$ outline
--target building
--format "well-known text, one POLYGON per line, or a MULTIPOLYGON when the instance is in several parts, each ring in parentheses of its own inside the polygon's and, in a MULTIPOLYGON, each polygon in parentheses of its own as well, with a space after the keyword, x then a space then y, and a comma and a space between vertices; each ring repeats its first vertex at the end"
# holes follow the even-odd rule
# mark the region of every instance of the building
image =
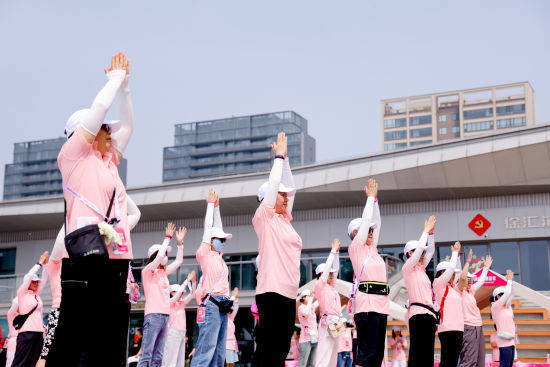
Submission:
MULTIPOLYGON (((458 240, 462 242, 465 254, 471 247, 474 251, 474 269, 482 264, 478 260, 489 253, 494 257, 493 270, 502 273, 511 268, 516 275, 516 280, 536 290, 550 291, 550 164, 550 125, 539 125, 511 131, 500 131, 493 135, 470 137, 394 152, 388 152, 294 168, 293 172, 298 191, 292 215, 294 227, 303 240, 301 267, 301 285, 313 279, 315 267, 327 259, 332 238, 338 237, 342 241, 340 278, 351 281, 353 273, 346 249, 350 242, 346 233, 349 220, 360 216, 366 199, 362 189, 370 176, 380 183, 379 199, 382 218, 381 234, 378 250, 385 258, 392 287, 401 275, 398 256, 407 240, 420 238, 425 218, 433 214, 438 220, 436 228, 436 252, 429 270, 433 272, 433 265, 449 256, 451 244, 458 240)), ((181 282, 191 270, 200 270, 194 256, 201 241, 206 207, 205 200, 209 188, 214 187, 221 193, 221 212, 225 231, 232 233, 233 237, 226 246, 224 256, 229 268, 230 287, 239 287, 241 309, 236 319, 239 347, 245 364, 253 346, 250 337, 253 325, 248 309, 254 300, 255 274, 254 260, 257 255, 258 242, 250 221, 258 205, 256 198, 257 189, 267 179, 267 172, 224 177, 201 179, 128 189, 128 193, 140 207, 143 216, 131 234, 134 251, 134 274, 139 282, 140 267, 144 264, 149 246, 162 240, 165 223, 169 220, 187 227, 183 266, 169 277, 172 283, 181 282)), ((4 274, 0 291, 0 325, 23 274, 29 270, 43 251, 50 250, 62 222, 63 200, 60 196, 0 203, 0 257, 4 262, 0 263, 0 274, 4 274)), ((189 338, 196 338, 197 330, 194 321, 196 304, 192 302, 187 310, 189 338)), ((528 343, 521 334, 519 355, 529 352, 533 358, 546 358, 547 349, 521 348, 521 343, 528 343)), ((143 302, 133 307, 131 323, 133 329, 140 327, 143 319, 143 302)), ((45 313, 49 306, 49 286, 43 292, 45 313)), ((548 337, 537 330, 532 337, 541 340, 548 337)), ((542 320, 546 329, 550 321, 542 320)))
POLYGON ((424 145, 452 139, 462 138, 485 133, 491 133, 524 126, 531 126, 535 124, 534 92, 529 82, 517 83, 437 93, 384 100, 381 101, 382 129, 382 143, 385 151, 391 151, 420 145, 424 145))
POLYGON ((291 167, 301 166, 315 162, 315 139, 308 135, 308 121, 293 111, 280 112, 236 117, 207 121, 184 123, 175 125, 175 146, 164 148, 163 182, 257 172, 269 170, 273 155, 270 146, 279 132, 284 131, 288 138, 288 151, 291 167))
MULTIPOLYGON (((59 138, 16 143, 14 143, 13 163, 5 164, 4 190, 3 199, 8 200, 20 199, 34 197, 58 195, 62 194, 62 181, 57 162, 57 157, 62 146, 66 141, 66 137, 59 137, 59 138)), ((127 167, 127 160, 122 158, 118 167, 119 174, 125 185, 126 183, 127 167)))

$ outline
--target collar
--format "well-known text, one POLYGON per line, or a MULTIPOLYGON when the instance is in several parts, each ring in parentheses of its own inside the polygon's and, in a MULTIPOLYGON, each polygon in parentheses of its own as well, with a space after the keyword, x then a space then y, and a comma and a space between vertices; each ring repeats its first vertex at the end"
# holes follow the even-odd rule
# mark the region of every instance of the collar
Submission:
POLYGON ((92 144, 92 149, 93 153, 97 158, 101 160, 106 164, 110 162, 112 162, 116 167, 120 162, 119 158, 118 160, 118 155, 112 145, 111 146, 107 152, 102 156, 98 149, 98 144, 95 140, 92 144))

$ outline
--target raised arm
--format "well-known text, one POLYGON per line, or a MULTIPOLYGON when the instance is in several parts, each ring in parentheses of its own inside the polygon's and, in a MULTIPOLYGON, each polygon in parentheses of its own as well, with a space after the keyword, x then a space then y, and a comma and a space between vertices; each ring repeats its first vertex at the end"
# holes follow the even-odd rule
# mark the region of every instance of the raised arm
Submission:
MULTIPOLYGON (((327 281, 335 260, 339 257, 339 253, 340 243, 339 239, 335 238, 332 243, 332 246, 331 251, 329 255, 325 264, 325 267, 321 276, 320 279, 321 280, 326 283, 327 281)), ((338 259, 338 263, 339 265, 339 261, 338 259)))
POLYGON ((423 264, 425 268, 428 266, 435 252, 435 236, 432 229, 432 232, 428 233, 427 242, 427 247, 424 256, 423 264))
POLYGON ((481 273, 480 277, 476 283, 471 286, 474 290, 474 292, 477 292, 482 286, 486 280, 488 272, 492 264, 492 257, 488 254, 485 259, 485 261, 482 273, 481 273))
POLYGON ((217 227, 223 230, 223 224, 222 222, 220 209, 219 202, 219 196, 217 196, 217 199, 214 205, 213 222, 213 227, 217 227))
POLYGON ((450 248, 452 249, 452 253, 450 261, 450 265, 444 272, 441 276, 441 278, 446 284, 450 280, 455 271, 456 265, 458 259, 458 255, 460 250, 460 244, 461 243, 457 242, 450 248))
POLYGON ((513 274, 512 270, 507 270, 507 272, 506 276, 507 282, 504 293, 496 302, 498 305, 503 306, 508 305, 508 303, 511 299, 512 294, 513 274))
POLYGON ((210 245, 211 241, 211 234, 213 225, 214 215, 214 206, 216 201, 217 196, 214 190, 210 188, 209 194, 207 198, 207 208, 205 216, 204 227, 202 242, 204 244, 210 245))
POLYGON ((411 268, 415 266, 420 259, 422 254, 426 248, 426 243, 428 238, 428 234, 432 231, 435 226, 436 220, 434 216, 430 216, 425 222, 423 231, 419 240, 418 241, 418 245, 411 256, 411 257, 406 260, 404 267, 411 268))
POLYGON ((65 235, 65 225, 63 225, 59 231, 55 240, 51 255, 52 260, 56 261, 60 261, 64 258, 68 257, 64 241, 65 235))
POLYGON ((141 216, 141 213, 138 207, 128 194, 127 197, 127 220, 130 232, 137 224, 141 216))
POLYGON ((458 288, 460 292, 462 292, 466 286, 468 282, 468 277, 469 267, 471 263, 473 252, 470 248, 467 260, 462 270, 458 283, 458 288))
POLYGON ((362 221, 356 236, 357 236, 362 244, 365 243, 368 237, 368 233, 373 215, 374 206, 374 202, 377 194, 378 187, 376 183, 373 179, 369 179, 367 185, 364 189, 365 193, 368 197, 362 216, 362 221))
POLYGON ((170 240, 173 235, 175 231, 175 225, 172 223, 168 223, 165 232, 165 236, 164 240, 159 249, 154 259, 147 265, 146 265, 144 269, 151 270, 155 270, 161 264, 162 260, 166 254, 168 246, 169 246, 170 240))
POLYGON ((277 142, 270 144, 276 156, 274 160, 272 168, 269 177, 268 183, 268 187, 263 200, 264 204, 269 208, 274 208, 279 190, 279 186, 282 181, 283 169, 283 158, 286 151, 286 136, 283 132, 279 133, 277 138, 277 142))
POLYGON ((118 110, 118 115, 121 125, 120 129, 116 133, 110 134, 113 142, 113 146, 119 154, 119 158, 123 155, 133 131, 134 125, 134 116, 129 84, 129 62, 127 59, 126 72, 127 74, 119 89, 118 110))
POLYGON ((183 261, 183 253, 184 247, 183 245, 185 236, 187 231, 186 227, 180 227, 176 233, 177 245, 177 250, 176 259, 170 264, 166 267, 166 274, 170 274, 177 270, 181 265, 183 261))
POLYGON ((42 267, 47 263, 48 257, 48 253, 46 250, 41 256, 38 263, 35 264, 24 277, 22 283, 18 289, 18 293, 17 291, 18 296, 20 296, 24 294, 28 289, 32 280, 33 276, 37 274, 37 273, 40 269, 42 267))
MULTIPOLYGON (((285 152, 285 158, 283 162, 282 174, 282 178, 281 182, 288 187, 296 188, 295 182, 290 167, 288 157, 285 152)), ((291 214, 292 212, 295 195, 293 195, 288 197, 286 209, 287 213, 291 214)))
POLYGON ((37 290, 37 294, 40 295, 42 293, 43 289, 46 285, 48 281, 49 276, 48 267, 48 263, 46 262, 42 267, 42 273, 40 278, 39 285, 37 290))
POLYGON ((110 68, 105 69, 108 79, 108 81, 101 91, 96 96, 88 113, 82 116, 82 123, 78 129, 82 129, 83 134, 87 142, 91 144, 93 142, 103 123, 106 115, 113 102, 120 87, 126 76, 126 58, 124 54, 120 52, 112 56, 110 68))
POLYGON ((374 206, 372 221, 377 224, 375 229, 374 227, 373 236, 373 243, 377 248, 380 233, 381 229, 381 218, 378 199, 375 199, 374 206))
POLYGON ((184 302, 186 305, 194 298, 197 285, 195 279, 193 279, 191 283, 191 289, 189 294, 184 298, 184 302))

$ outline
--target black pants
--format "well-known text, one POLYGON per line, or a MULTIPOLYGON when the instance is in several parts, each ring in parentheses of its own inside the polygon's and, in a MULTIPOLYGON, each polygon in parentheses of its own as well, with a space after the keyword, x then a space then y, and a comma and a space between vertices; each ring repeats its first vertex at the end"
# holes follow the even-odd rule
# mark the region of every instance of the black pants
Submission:
POLYGON ((438 334, 441 344, 441 358, 440 367, 456 367, 458 363, 460 353, 462 345, 463 333, 462 331, 445 331, 438 334))
POLYGON ((384 357, 385 344, 387 320, 387 315, 374 312, 362 312, 354 314, 354 319, 357 330, 357 354, 354 358, 354 364, 364 367, 380 367, 384 357))
POLYGON ((40 355, 42 349, 43 339, 43 332, 23 332, 18 334, 17 339, 17 344, 15 353, 14 358, 12 363, 12 367, 35 367, 40 355))
POLYGON ((408 367, 419 367, 434 366, 434 347, 436 327, 436 321, 433 315, 426 314, 413 315, 409 320, 410 343, 408 367))
POLYGON ((126 290, 129 260, 86 259, 77 261, 68 259, 63 259, 61 275, 62 295, 58 325, 46 364, 48 367, 67 366, 106 366, 119 367, 126 366, 130 303, 126 290))
POLYGON ((513 365, 515 354, 515 346, 511 346, 507 347, 503 347, 499 348, 500 363, 499 366, 502 367, 512 367, 513 365))
POLYGON ((257 347, 254 356, 253 367, 281 367, 285 365, 285 360, 290 348, 290 341, 295 328, 296 308, 296 301, 273 292, 256 295, 259 317, 259 324, 256 331, 256 341, 257 347))

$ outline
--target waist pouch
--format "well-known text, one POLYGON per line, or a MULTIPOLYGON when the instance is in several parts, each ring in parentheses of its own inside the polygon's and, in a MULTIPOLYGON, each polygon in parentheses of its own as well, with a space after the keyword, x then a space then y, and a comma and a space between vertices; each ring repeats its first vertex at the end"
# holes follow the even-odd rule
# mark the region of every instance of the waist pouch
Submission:
MULTIPOLYGON (((225 314, 229 314, 232 310, 233 305, 233 301, 226 298, 221 299, 223 300, 218 300, 210 295, 209 300, 217 306, 218 306, 220 313, 225 314)), ((209 295, 206 295, 202 300, 204 303, 204 299, 209 295)))
POLYGON ((78 229, 68 234, 65 238, 65 245, 70 259, 80 259, 90 257, 95 257, 108 259, 109 257, 106 245, 102 235, 100 234, 98 225, 92 224, 93 225, 88 225, 78 229))
POLYGON ((384 282, 366 281, 364 281, 359 283, 359 285, 358 290, 362 292, 367 294, 384 295, 389 295, 390 293, 390 288, 388 284, 384 282))
POLYGON ((436 311, 435 310, 435 309, 430 306, 420 303, 414 302, 412 303, 411 303, 409 308, 409 310, 411 306, 417 306, 422 307, 428 310, 435 316, 436 320, 436 324, 439 324, 440 322, 441 316, 440 312, 436 311))

